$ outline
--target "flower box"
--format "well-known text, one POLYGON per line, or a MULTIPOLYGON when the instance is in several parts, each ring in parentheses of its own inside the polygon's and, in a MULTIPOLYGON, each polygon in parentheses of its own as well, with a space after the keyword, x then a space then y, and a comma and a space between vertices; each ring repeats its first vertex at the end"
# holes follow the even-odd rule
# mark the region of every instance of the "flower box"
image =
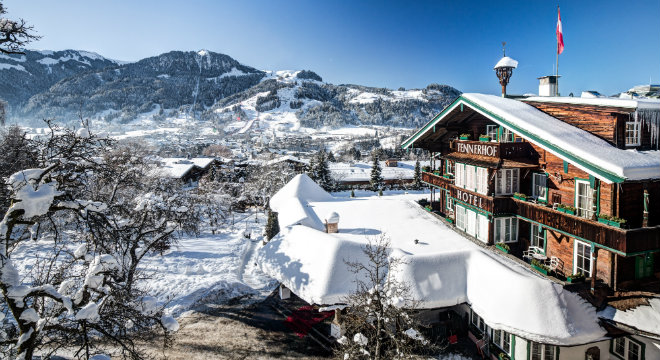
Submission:
POLYGON ((599 214, 598 218, 598 222, 601 223, 614 227, 619 228, 621 228, 624 223, 627 222, 623 219, 609 217, 609 216, 605 215, 604 214, 602 218, 599 214), (621 221, 616 221, 619 220, 621 221))
POLYGON ((510 250, 509 246, 505 244, 501 243, 497 243, 495 244, 496 248, 497 248, 503 252, 508 254, 510 250))
POLYGON ((537 260, 533 258, 530 264, 532 267, 532 268, 541 273, 545 275, 548 275, 548 269, 545 265, 541 263, 537 260))
POLYGON ((486 142, 490 142, 491 139, 490 136, 480 136, 479 139, 479 141, 486 142))
POLYGON ((513 197, 516 199, 522 200, 525 201, 527 200, 527 196, 525 194, 519 193, 514 193, 513 197))
POLYGON ((462 135, 458 138, 461 140, 469 140, 469 136, 464 136, 462 135))
POLYGON ((576 283, 583 282, 584 280, 584 276, 580 274, 575 274, 567 276, 566 281, 566 282, 571 283, 576 283))

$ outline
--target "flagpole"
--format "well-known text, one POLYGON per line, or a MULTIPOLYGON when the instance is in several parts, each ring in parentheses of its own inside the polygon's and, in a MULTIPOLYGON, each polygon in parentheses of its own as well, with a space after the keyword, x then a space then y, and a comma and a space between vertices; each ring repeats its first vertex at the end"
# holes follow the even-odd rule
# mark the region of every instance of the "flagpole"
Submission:
MULTIPOLYGON (((556 83, 557 81, 556 90, 556 96, 559 96, 559 92, 558 77, 559 79, 558 72, 558 64, 559 46, 559 42, 557 38, 556 44, 557 42, 556 57, 556 83)), ((559 5, 557 6, 558 10, 558 15, 559 13, 559 5)))

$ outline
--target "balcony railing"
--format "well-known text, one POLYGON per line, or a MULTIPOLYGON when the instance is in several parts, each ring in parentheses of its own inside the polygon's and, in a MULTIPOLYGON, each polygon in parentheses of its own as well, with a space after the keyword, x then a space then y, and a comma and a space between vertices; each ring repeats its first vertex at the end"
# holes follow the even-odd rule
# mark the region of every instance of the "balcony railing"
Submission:
POLYGON ((517 199, 507 196, 487 196, 463 189, 454 185, 453 180, 427 172, 422 172, 422 181, 437 187, 451 192, 451 196, 467 204, 477 207, 494 214, 515 214, 526 219, 539 223, 554 230, 558 230, 572 237, 578 237, 626 254, 633 254, 656 249, 660 249, 660 226, 632 229, 622 229, 600 223, 596 221, 564 213, 542 204, 517 199))

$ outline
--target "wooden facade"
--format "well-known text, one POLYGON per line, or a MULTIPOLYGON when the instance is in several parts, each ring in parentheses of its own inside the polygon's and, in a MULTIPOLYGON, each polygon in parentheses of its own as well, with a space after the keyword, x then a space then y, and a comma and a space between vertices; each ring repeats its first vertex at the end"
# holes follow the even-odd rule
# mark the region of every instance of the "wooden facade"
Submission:
MULTIPOLYGON (((499 131, 496 139, 479 141, 458 138, 462 134, 476 140, 495 126, 503 128, 478 111, 460 105, 443 111, 442 125, 428 125, 417 134, 424 134, 408 144, 432 152, 433 157, 440 160, 433 172, 424 172, 421 179, 435 189, 432 199, 436 201, 435 209, 451 218, 455 216, 453 207, 460 206, 489 216, 488 244, 496 242, 493 226, 494 220, 500 217, 513 217, 518 219, 517 243, 512 246, 512 251, 519 254, 531 244, 531 227, 543 230, 545 256, 557 258, 563 265, 562 273, 567 276, 575 272, 577 244, 590 251, 590 262, 596 278, 610 285, 640 278, 639 272, 634 269, 641 262, 653 268, 643 276, 660 276, 660 207, 660 180, 605 182, 584 170, 584 166, 567 162, 551 151, 514 134, 504 139, 499 131), (545 197, 531 201, 513 198, 513 194, 496 195, 496 178, 502 169, 517 169, 517 192, 532 197, 535 174, 546 178, 545 197), (456 164, 486 168, 487 180, 486 192, 476 192, 458 185, 453 177, 456 164), (618 227, 607 221, 598 221, 599 214, 626 219, 625 224, 618 227), (582 200, 582 217, 560 209, 578 206, 578 194, 582 200), (578 193, 578 184, 582 190, 578 193)), ((575 104, 564 104, 531 101, 527 103, 556 118, 608 141, 612 146, 625 149, 625 125, 634 110, 617 107, 575 104)), ((650 149, 649 131, 642 129, 641 142, 637 149, 650 149)))

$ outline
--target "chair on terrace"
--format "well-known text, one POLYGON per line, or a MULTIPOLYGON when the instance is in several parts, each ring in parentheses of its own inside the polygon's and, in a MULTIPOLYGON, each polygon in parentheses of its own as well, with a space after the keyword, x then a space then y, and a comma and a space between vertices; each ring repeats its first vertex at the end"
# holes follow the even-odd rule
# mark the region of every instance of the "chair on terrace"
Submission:
POLYGON ((551 256, 548 260, 546 264, 550 270, 556 273, 557 273, 557 271, 563 272, 564 268, 564 264, 562 260, 555 256, 551 256))

